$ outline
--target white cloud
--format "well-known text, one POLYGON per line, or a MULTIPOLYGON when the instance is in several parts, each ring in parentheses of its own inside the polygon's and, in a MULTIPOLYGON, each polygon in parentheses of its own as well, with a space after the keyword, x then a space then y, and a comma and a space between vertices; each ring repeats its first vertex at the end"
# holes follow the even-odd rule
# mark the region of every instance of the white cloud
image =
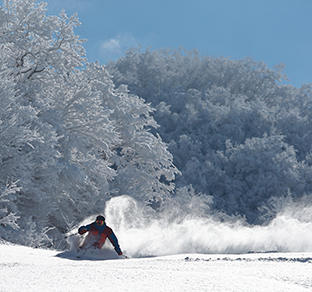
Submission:
POLYGON ((121 57, 123 57, 127 51, 131 48, 137 48, 144 49, 148 47, 151 48, 153 43, 158 39, 157 35, 151 33, 147 35, 143 36, 143 38, 138 39, 134 37, 131 33, 121 33, 112 38, 102 41, 99 48, 100 48, 99 53, 101 57, 101 62, 107 63, 109 60, 114 61, 121 57))
POLYGON ((105 50, 113 52, 113 51, 118 52, 120 53, 121 51, 121 47, 120 40, 117 38, 113 38, 103 42, 101 47, 102 47, 103 50, 105 50))
POLYGON ((124 34, 119 34, 115 37, 104 41, 102 42, 101 47, 102 55, 104 55, 108 58, 118 58, 126 52, 129 48, 138 46, 139 43, 132 34, 128 33, 122 33, 124 34))

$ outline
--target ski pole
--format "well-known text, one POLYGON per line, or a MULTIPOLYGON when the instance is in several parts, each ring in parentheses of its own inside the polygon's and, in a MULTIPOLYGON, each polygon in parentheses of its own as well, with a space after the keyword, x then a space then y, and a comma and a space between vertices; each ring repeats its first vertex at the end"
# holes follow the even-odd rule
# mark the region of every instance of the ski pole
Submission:
POLYGON ((52 243, 50 247, 54 245, 53 244, 64 239, 66 239, 73 236, 77 235, 79 233, 75 233, 67 236, 62 237, 64 238, 59 238, 55 240, 52 241, 52 243))
POLYGON ((67 236, 64 236, 64 237, 53 240, 52 241, 49 245, 44 244, 36 246, 35 247, 35 248, 39 248, 45 246, 49 248, 53 246, 56 242, 66 239, 73 236, 77 235, 79 233, 75 233, 67 236))

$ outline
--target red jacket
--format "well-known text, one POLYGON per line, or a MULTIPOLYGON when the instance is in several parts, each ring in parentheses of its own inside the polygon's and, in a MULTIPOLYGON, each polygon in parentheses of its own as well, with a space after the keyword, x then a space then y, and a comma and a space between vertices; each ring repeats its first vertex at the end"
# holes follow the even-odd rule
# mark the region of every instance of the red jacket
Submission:
POLYGON ((91 245, 100 249, 104 244, 106 240, 106 238, 108 238, 114 247, 115 251, 119 254, 121 254, 122 253, 120 248, 119 245, 117 238, 114 233, 113 230, 104 223, 101 227, 94 222, 90 224, 85 226, 81 226, 78 230, 79 235, 80 234, 84 234, 84 233, 89 231, 89 233, 86 238, 82 246, 80 247, 86 247, 87 245, 91 245))

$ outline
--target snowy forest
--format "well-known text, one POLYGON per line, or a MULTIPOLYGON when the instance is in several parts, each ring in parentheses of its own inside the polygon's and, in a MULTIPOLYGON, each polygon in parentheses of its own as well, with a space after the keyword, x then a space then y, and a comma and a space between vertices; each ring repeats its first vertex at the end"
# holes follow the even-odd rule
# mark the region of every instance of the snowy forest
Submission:
POLYGON ((45 3, 38 3, 34 0, 5 0, 0 10, 0 37, 1 41, 0 60, 0 240, 35 246, 67 233, 85 218, 104 211, 107 200, 127 195, 143 207, 144 217, 152 216, 178 222, 185 216, 200 216, 222 221, 240 220, 248 225, 265 225, 272 221, 278 212, 291 206, 310 206, 312 190, 312 88, 310 84, 297 87, 281 84, 288 77, 283 74, 283 65, 278 65, 273 71, 264 63, 248 58, 240 60, 202 56, 196 51, 130 49, 123 58, 105 65, 88 62, 82 39, 73 30, 80 24, 76 15, 67 16, 64 10, 59 16, 46 16, 45 3))

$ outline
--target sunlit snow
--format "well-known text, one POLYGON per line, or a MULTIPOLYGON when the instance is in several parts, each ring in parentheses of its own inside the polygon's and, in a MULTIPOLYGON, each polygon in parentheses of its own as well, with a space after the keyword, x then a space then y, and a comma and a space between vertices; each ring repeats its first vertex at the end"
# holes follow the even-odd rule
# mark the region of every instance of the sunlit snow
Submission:
POLYGON ((113 228, 119 240, 120 245, 128 259, 115 253, 110 243, 106 242, 103 250, 97 251, 77 252, 77 248, 82 239, 80 235, 75 235, 76 229, 72 229, 72 235, 68 239, 71 248, 65 251, 38 249, 4 243, 0 245, 0 292, 15 291, 122 291, 241 291, 307 291, 312 288, 312 225, 308 222, 302 222, 289 215, 280 215, 267 226, 246 226, 238 222, 234 223, 218 222, 208 218, 181 216, 182 220, 169 220, 170 216, 159 219, 151 219, 133 198, 122 196, 108 201, 104 212, 107 224, 113 228))
POLYGON ((170 256, 125 259, 95 260, 74 258, 63 252, 37 249, 26 247, 1 244, 0 249, 0 292, 71 291, 173 291, 241 291, 269 291, 294 292, 307 291, 312 288, 312 253, 256 254, 226 255, 186 254, 170 256))

